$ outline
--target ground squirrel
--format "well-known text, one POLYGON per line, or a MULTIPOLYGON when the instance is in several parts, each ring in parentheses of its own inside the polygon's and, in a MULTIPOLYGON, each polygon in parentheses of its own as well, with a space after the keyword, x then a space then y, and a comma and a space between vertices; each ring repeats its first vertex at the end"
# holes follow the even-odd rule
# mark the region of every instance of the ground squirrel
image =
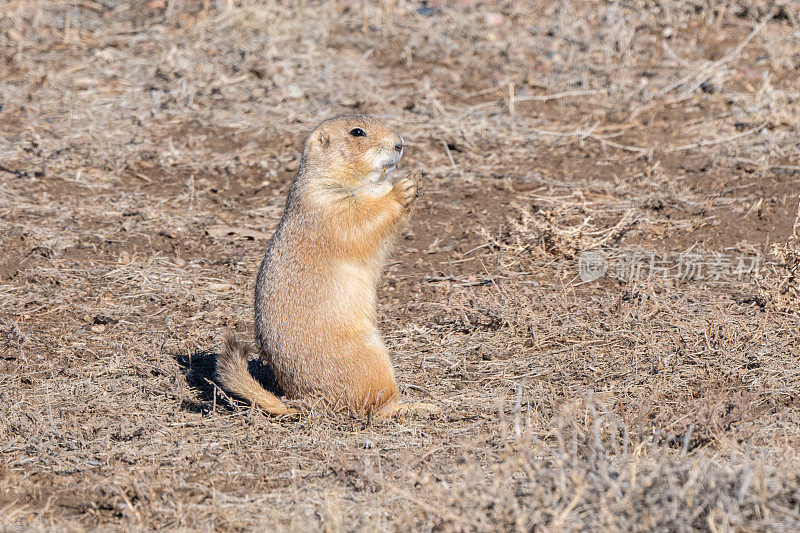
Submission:
MULTIPOLYGON (((417 193, 418 175, 391 182, 386 174, 398 164, 403 152, 403 140, 376 119, 368 116, 341 116, 322 122, 306 139, 299 171, 288 193, 284 214, 269 244, 257 276, 255 294, 255 339, 261 359, 268 364, 287 397, 310 403, 322 402, 329 408, 384 417, 406 410, 438 410, 429 404, 401 404, 392 364, 376 323, 376 288, 389 247, 408 217, 409 208, 417 193)), ((226 336, 217 364, 217 376, 223 387, 271 414, 287 414, 295 411, 263 387, 248 372, 248 348, 230 335, 226 336)))

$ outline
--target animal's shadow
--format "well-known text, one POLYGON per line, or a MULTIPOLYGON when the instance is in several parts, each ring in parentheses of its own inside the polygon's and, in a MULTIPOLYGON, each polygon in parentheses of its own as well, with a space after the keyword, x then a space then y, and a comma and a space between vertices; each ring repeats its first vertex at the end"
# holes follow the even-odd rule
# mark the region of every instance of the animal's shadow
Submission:
MULTIPOLYGON (((180 408, 194 412, 203 413, 209 413, 215 406, 231 410, 236 408, 231 399, 245 403, 243 399, 224 390, 216 376, 216 364, 219 353, 213 350, 200 350, 187 354, 175 354, 174 359, 183 370, 187 385, 198 393, 199 401, 184 399, 180 408)), ((258 359, 249 361, 248 368, 251 375, 267 390, 280 397, 283 393, 271 369, 258 359)))

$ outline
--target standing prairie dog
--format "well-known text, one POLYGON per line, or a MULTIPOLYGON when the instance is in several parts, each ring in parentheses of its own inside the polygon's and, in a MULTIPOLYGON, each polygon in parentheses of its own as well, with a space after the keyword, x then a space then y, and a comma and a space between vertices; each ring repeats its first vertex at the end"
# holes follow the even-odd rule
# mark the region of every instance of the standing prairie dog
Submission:
MULTIPOLYGON (((409 208, 417 193, 417 177, 402 178, 393 184, 385 175, 398 164, 403 152, 403 140, 376 119, 368 116, 341 116, 322 122, 305 141, 300 169, 288 193, 284 214, 269 244, 258 273, 255 292, 255 338, 260 357, 268 364, 288 399, 322 404, 331 409, 383 417, 407 410, 438 410, 429 404, 401 404, 392 364, 376 323, 376 288, 388 250, 409 214, 409 208)), ((248 350, 231 335, 226 336, 217 364, 217 375, 223 387, 271 414, 287 414, 295 412, 253 378, 248 371, 248 350)))

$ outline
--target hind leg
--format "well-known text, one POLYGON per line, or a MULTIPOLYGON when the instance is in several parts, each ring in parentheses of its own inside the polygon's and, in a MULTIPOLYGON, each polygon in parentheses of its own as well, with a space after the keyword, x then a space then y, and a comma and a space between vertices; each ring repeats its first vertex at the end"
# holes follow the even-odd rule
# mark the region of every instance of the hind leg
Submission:
POLYGON ((338 366, 336 374, 330 376, 327 381, 329 388, 324 395, 327 399, 354 414, 361 415, 378 412, 386 406, 397 401, 399 393, 389 355, 376 329, 370 328, 367 333, 361 333, 354 335, 336 347, 338 366))
POLYGON ((361 369, 369 368, 368 372, 361 373, 361 377, 369 376, 369 379, 360 382, 359 409, 361 413, 370 414, 378 419, 385 419, 415 413, 437 413, 442 410, 433 404, 418 402, 403 403, 399 401, 400 397, 388 352, 376 330, 372 335, 367 336, 367 344, 359 349, 363 350, 359 359, 362 363, 361 369))

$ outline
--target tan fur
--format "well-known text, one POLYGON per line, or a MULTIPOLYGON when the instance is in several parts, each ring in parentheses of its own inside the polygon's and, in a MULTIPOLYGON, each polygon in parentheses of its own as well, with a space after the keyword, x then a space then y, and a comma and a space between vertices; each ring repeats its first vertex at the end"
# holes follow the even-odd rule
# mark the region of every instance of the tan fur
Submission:
POLYGON ((291 414, 297 411, 289 408, 277 397, 265 389, 261 385, 247 370, 249 357, 247 346, 236 340, 233 335, 227 335, 223 340, 222 356, 218 359, 216 371, 219 381, 225 384, 229 391, 243 398, 247 399, 256 406, 272 414, 291 414))
MULTIPOLYGON (((391 361, 376 324, 376 287, 390 246, 408 216, 409 207, 417 192, 416 180, 411 177, 391 183, 383 171, 398 162, 402 152, 402 139, 374 118, 348 115, 323 122, 307 137, 300 169, 289 192, 283 217, 268 247, 257 277, 255 296, 255 334, 260 356, 272 369, 287 398, 325 404, 332 409, 387 416, 410 410, 437 410, 428 404, 398 404, 398 390, 391 361), (360 127, 367 136, 352 136, 349 131, 360 127)), ((219 381, 231 391, 270 413, 285 414, 290 411, 277 397, 262 388, 247 372, 247 355, 233 339, 227 339, 219 359, 219 381)))

